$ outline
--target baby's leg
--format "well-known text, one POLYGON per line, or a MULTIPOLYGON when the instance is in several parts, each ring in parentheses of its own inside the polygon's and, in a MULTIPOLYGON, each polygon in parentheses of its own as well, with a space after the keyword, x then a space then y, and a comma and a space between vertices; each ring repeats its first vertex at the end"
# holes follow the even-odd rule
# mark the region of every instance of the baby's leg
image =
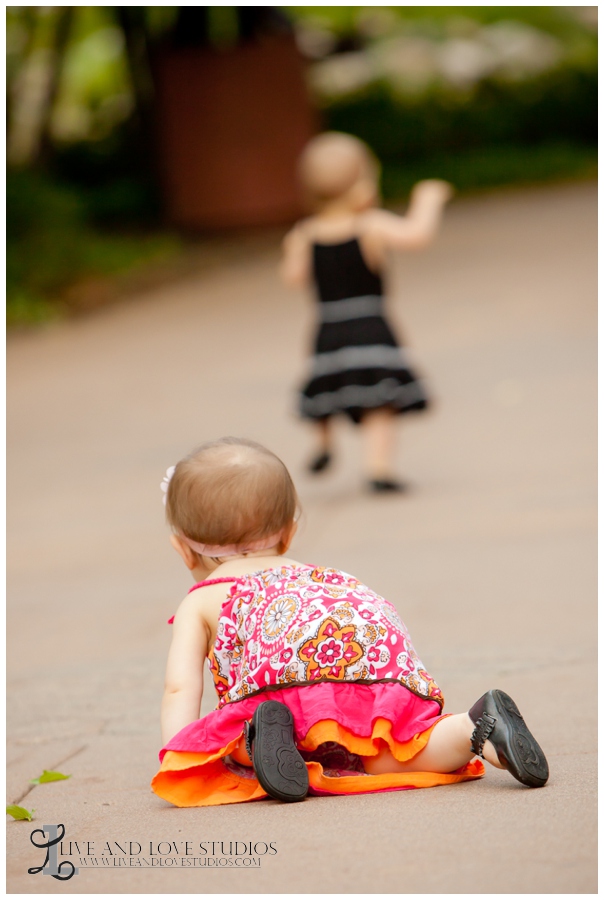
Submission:
MULTIPOLYGON (((388 747, 384 746, 377 756, 362 758, 366 773, 373 775, 420 771, 446 774, 455 771, 468 763, 475 755, 471 748, 471 737, 475 726, 467 713, 444 717, 433 729, 427 744, 413 759, 403 762, 396 760, 388 747)), ((492 745, 487 741, 483 748, 484 758, 498 768, 502 768, 492 745)))
POLYGON ((252 767, 252 762, 247 751, 246 746, 245 738, 242 736, 234 750, 231 751, 230 758, 235 762, 241 765, 249 767, 252 767))

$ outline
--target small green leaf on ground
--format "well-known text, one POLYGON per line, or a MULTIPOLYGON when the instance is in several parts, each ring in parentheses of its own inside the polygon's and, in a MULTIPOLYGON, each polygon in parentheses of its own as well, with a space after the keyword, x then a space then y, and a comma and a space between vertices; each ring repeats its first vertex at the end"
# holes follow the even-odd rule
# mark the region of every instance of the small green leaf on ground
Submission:
POLYGON ((31 780, 30 783, 35 784, 40 784, 63 780, 67 779, 71 777, 71 775, 66 775, 60 772, 44 770, 41 776, 31 780))
POLYGON ((16 805, 8 805, 6 808, 6 813, 11 816, 16 820, 26 820, 31 821, 34 810, 30 811, 20 806, 16 805))

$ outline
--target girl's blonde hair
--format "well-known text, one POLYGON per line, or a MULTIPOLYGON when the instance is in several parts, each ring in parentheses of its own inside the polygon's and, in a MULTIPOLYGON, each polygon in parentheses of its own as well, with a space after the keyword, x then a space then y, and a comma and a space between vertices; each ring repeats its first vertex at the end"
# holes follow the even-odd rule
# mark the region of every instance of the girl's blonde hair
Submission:
POLYGON ((306 146, 299 160, 298 171, 300 180, 309 204, 319 208, 333 200, 345 196, 360 180, 369 180, 377 187, 380 169, 377 159, 366 143, 351 135, 339 132, 324 132, 313 138, 306 146))
POLYGON ((167 520, 175 532, 201 544, 214 545, 238 545, 260 540, 274 534, 283 533, 284 538, 295 520, 298 504, 297 494, 287 468, 275 454, 254 441, 232 437, 226 437, 203 445, 184 458, 176 466, 167 489, 166 508, 167 520))

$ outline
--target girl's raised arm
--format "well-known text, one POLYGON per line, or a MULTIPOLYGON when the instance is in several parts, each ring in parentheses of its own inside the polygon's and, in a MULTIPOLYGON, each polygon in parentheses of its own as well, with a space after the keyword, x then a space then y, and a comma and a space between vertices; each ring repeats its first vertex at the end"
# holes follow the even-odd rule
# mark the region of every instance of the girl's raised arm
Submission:
POLYGON ((371 238, 385 249, 404 250, 422 249, 430 244, 436 235, 441 222, 444 207, 453 194, 453 187, 445 181, 435 179, 420 181, 412 190, 409 207, 405 217, 385 210, 376 210, 371 214, 370 229, 371 238))
POLYGON ((199 607, 193 596, 187 596, 174 617, 172 641, 168 657, 161 711, 161 720, 162 740, 164 745, 184 727, 199 718, 201 701, 203 692, 203 672, 208 650, 208 628, 200 612, 199 607))

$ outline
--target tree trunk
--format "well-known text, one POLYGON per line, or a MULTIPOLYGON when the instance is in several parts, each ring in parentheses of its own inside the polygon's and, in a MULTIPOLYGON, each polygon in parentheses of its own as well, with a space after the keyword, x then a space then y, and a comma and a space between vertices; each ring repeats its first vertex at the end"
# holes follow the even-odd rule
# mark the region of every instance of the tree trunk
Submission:
POLYGON ((26 53, 22 64, 14 79, 7 147, 8 163, 16 165, 33 165, 41 161, 44 149, 50 146, 50 123, 52 111, 58 90, 75 7, 57 7, 54 13, 54 20, 51 25, 44 25, 39 8, 35 8, 30 26, 26 53), (50 37, 39 43, 39 29, 50 28, 50 37))
POLYGON ((126 53, 135 103, 135 108, 145 139, 152 133, 151 115, 154 91, 150 66, 148 39, 144 7, 123 7, 114 7, 119 24, 124 36, 126 53))
POLYGON ((53 38, 52 52, 49 70, 46 99, 42 112, 40 124, 40 133, 37 157, 37 162, 44 163, 48 161, 52 152, 51 121, 55 103, 59 91, 66 51, 72 28, 75 7, 65 6, 58 9, 53 38))

